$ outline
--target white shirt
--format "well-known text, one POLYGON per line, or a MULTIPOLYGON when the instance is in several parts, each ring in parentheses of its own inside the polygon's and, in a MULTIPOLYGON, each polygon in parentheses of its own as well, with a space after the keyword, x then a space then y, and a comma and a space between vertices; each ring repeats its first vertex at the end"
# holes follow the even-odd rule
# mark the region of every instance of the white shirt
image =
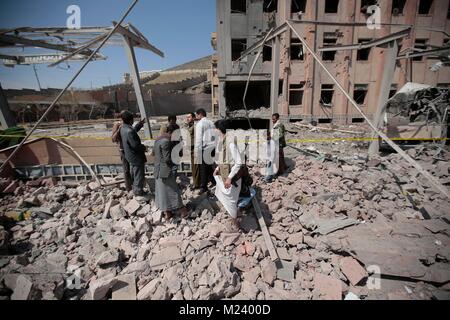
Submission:
POLYGON ((230 171, 228 178, 231 179, 237 174, 240 168, 243 163, 241 155, 235 143, 231 143, 230 142, 229 147, 230 154, 233 160, 233 164, 230 171))
POLYGON ((268 162, 274 162, 276 158, 276 147, 275 143, 273 139, 269 139, 271 140, 268 140, 265 147, 266 147, 266 151, 265 156, 266 156, 265 160, 268 162))
POLYGON ((196 123, 195 132, 195 151, 201 153, 205 149, 209 147, 215 147, 216 143, 213 139, 215 136, 215 127, 213 122, 205 117, 196 123))

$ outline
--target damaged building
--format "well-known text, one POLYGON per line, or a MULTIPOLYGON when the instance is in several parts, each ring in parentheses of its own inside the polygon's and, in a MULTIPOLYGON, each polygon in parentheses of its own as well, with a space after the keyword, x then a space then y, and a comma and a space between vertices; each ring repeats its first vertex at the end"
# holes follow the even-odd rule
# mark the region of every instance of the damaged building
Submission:
MULTIPOLYGON (((447 39, 450 1, 392 0, 380 1, 382 29, 369 30, 366 21, 377 1, 358 0, 217 0, 217 28, 211 43, 218 53, 165 70, 139 71, 132 49, 137 45, 163 56, 131 24, 102 28, 99 37, 119 36, 127 51, 131 72, 123 75, 123 83, 93 90, 58 89, 26 90, 0 90, 0 122, 10 129, 0 132, 0 300, 225 300, 224 306, 236 300, 267 301, 278 300, 450 300, 450 149, 429 124, 438 124, 446 130, 450 101, 447 39), (156 167, 161 161, 155 153, 154 135, 170 115, 185 114, 201 107, 207 110, 209 119, 232 118, 231 126, 245 145, 241 154, 252 182, 237 179, 237 183, 248 184, 250 196, 239 197, 235 204, 239 209, 238 227, 217 192, 220 180, 205 193, 195 189, 195 175, 190 152, 185 152, 177 169, 170 163, 183 205, 190 209, 189 216, 167 215, 158 201, 156 167), (145 146, 144 185, 149 199, 141 199, 126 187, 122 154, 111 138, 112 121, 120 110, 130 110, 147 121, 139 133, 145 146), (251 135, 255 129, 269 128, 269 119, 273 112, 280 112, 284 122, 286 147, 269 157, 262 146, 271 144, 264 135, 251 135), (285 159, 287 170, 268 181, 269 168, 276 157, 285 159), (419 136, 428 136, 426 143, 403 146, 393 138, 411 140, 419 136), (386 151, 370 147, 382 141, 392 148, 386 151), (13 122, 36 124, 30 129, 7 124, 13 122)), ((97 35, 86 44, 57 47, 68 51, 56 61, 72 58, 75 50, 86 63, 97 54, 83 51, 99 40, 97 35)), ((0 43, 29 42, 21 32, 43 31, 26 28, 0 32, 0 43)), ((26 56, 4 57, 10 65, 28 61, 26 56)), ((50 28, 45 32, 77 32, 50 28)), ((179 312, 177 308, 167 308, 166 315, 179 312)), ((218 152, 225 144, 225 137, 216 146, 218 152)), ((186 119, 178 117, 179 126, 186 119)))
MULTIPOLYGON (((169 108, 172 114, 179 115, 194 111, 199 108, 211 109, 211 55, 166 70, 153 72, 140 72, 143 97, 148 116, 162 116, 167 114, 169 108)), ((123 110, 130 110, 136 113, 140 113, 130 74, 124 74, 124 83, 96 89, 73 89, 65 93, 56 106, 48 116, 46 120, 50 122, 58 121, 62 122, 103 119, 114 119, 116 114, 123 110)), ((38 120, 61 90, 49 88, 38 90, 25 89, 17 90, 4 90, 10 108, 18 123, 30 123, 38 120)))
POLYGON ((217 52, 217 71, 213 85, 213 106, 221 116, 242 116, 244 107, 243 95, 257 49, 254 45, 268 34, 269 30, 274 29, 272 40, 266 42, 252 72, 245 104, 250 113, 264 118, 277 111, 283 118, 295 121, 316 121, 320 123, 355 123, 364 121, 313 58, 304 48, 291 29, 281 30, 282 25, 287 21, 294 24, 297 31, 320 56, 325 65, 351 95, 369 118, 374 117, 377 107, 383 98, 382 90, 388 90, 390 98, 408 82, 424 83, 439 87, 448 87, 450 83, 449 67, 441 64, 439 68, 435 68, 437 61, 436 56, 423 56, 421 52, 448 47, 448 34, 442 30, 450 30, 450 5, 447 0, 381 1, 355 0, 346 1, 340 0, 217 0, 217 31, 213 36, 213 44, 217 52), (398 50, 395 55, 402 58, 395 61, 394 74, 387 89, 381 79, 389 66, 388 49, 380 43, 387 43, 395 38, 398 33, 412 26, 412 30, 405 36, 397 39, 398 50), (380 26, 368 28, 368 19, 374 19, 370 6, 379 4, 380 26))

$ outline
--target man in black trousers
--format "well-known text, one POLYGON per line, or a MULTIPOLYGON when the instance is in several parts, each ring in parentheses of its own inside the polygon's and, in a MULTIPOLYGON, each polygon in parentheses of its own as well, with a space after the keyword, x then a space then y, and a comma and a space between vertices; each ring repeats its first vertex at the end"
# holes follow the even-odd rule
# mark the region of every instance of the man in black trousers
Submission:
POLYGON ((145 168, 146 158, 145 153, 147 148, 142 143, 133 125, 133 115, 128 111, 124 111, 121 116, 123 124, 120 130, 121 139, 125 158, 129 162, 133 185, 133 191, 137 201, 145 201, 149 199, 148 195, 145 194, 143 189, 145 182, 145 168))

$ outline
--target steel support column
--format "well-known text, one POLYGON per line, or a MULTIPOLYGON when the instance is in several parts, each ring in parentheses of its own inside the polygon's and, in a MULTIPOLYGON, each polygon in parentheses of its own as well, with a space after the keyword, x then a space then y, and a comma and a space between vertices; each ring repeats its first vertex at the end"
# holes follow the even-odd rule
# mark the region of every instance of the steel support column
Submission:
POLYGON ((271 84, 270 105, 272 113, 277 113, 278 111, 279 84, 280 54, 280 39, 278 35, 272 42, 272 65, 271 84))
POLYGON ((145 138, 153 138, 153 136, 148 116, 147 115, 145 107, 144 100, 141 88, 141 83, 137 64, 133 44, 130 38, 124 36, 125 50, 126 51, 131 73, 131 75, 135 92, 136 98, 141 116, 146 119, 145 125, 144 126, 145 138))
MULTIPOLYGON (((394 40, 385 45, 384 69, 380 87, 376 111, 373 119, 373 123, 377 129, 381 129, 383 125, 384 118, 386 111, 386 105, 389 98, 389 94, 394 76, 395 73, 396 61, 398 50, 398 45, 396 40, 394 40)), ((371 142, 369 149, 369 155, 373 155, 378 154, 379 150, 379 142, 378 135, 374 130, 372 133, 372 138, 376 139, 371 142)))

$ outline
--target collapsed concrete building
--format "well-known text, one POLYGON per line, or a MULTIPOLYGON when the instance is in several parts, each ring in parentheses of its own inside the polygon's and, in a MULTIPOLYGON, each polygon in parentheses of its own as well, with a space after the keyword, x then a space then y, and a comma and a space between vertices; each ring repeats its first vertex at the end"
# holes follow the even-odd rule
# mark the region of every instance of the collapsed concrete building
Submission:
POLYGON ((215 59, 217 67, 213 82, 213 99, 214 111, 224 117, 242 114, 244 91, 251 67, 254 62, 256 49, 254 45, 273 29, 272 40, 266 43, 252 73, 246 101, 248 110, 257 110, 259 115, 264 118, 275 112, 279 112, 283 118, 295 121, 303 120, 324 123, 355 123, 364 121, 313 58, 304 48, 291 29, 281 30, 281 26, 287 21, 294 23, 296 30, 316 52, 320 52, 326 66, 362 108, 366 116, 373 117, 383 98, 382 90, 389 91, 390 97, 407 82, 425 83, 434 86, 448 87, 450 83, 450 73, 448 67, 435 68, 436 58, 448 44, 448 31, 450 27, 450 3, 446 0, 381 1, 361 0, 340 1, 336 0, 217 0, 217 31, 213 36, 213 45, 217 52, 215 59), (389 56, 389 48, 383 45, 396 39, 398 47, 395 53, 395 71, 388 84, 382 81, 383 75, 392 65, 389 56), (378 4, 380 21, 379 28, 368 28, 367 20, 374 18, 374 13, 368 10, 369 6, 378 4), (414 25, 412 30, 403 37, 398 37, 398 33, 414 25), (423 52, 434 51, 434 56, 424 56, 423 52))

